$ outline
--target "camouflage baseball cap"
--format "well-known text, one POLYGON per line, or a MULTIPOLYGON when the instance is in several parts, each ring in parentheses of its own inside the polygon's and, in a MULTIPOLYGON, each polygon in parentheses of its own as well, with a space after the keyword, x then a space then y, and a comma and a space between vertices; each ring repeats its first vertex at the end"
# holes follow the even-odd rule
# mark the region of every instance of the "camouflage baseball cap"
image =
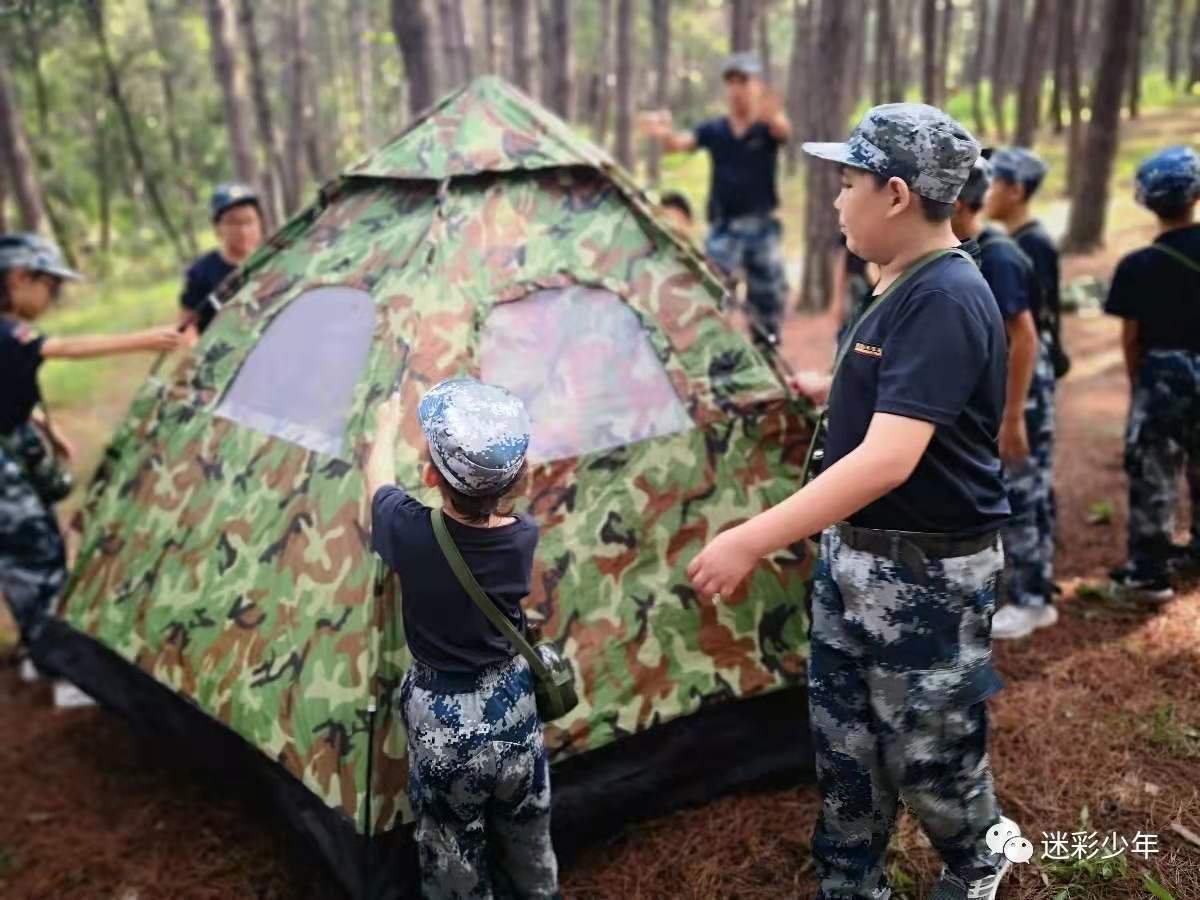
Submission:
POLYGON ((435 466, 453 488, 469 496, 489 496, 501 493, 510 487, 521 471, 530 440, 530 419, 522 401, 504 388, 484 384, 468 377, 441 382, 430 390, 421 401, 418 414, 435 466))
POLYGON ((763 68, 757 56, 752 53, 743 52, 731 55, 724 63, 722 69, 722 78, 726 78, 731 75, 738 74, 753 78, 761 77, 763 73, 763 68))
POLYGON ((1144 204, 1155 201, 1176 198, 1182 202, 1188 202, 1200 196, 1200 157, 1188 146, 1174 146, 1155 153, 1140 164, 1135 177, 1135 195, 1138 202, 1144 204))
POLYGON ((243 183, 231 182, 221 184, 214 190, 209 203, 211 220, 215 222, 219 220, 223 213, 234 207, 249 204, 259 205, 259 198, 254 189, 243 183))
POLYGON ((980 156, 975 162, 970 170, 966 184, 962 188, 958 199, 970 206, 976 206, 982 203, 985 195, 991 183, 992 169, 988 160, 980 156))
POLYGON ((0 271, 18 269, 47 274, 65 280, 77 281, 83 279, 80 274, 66 266, 59 247, 36 233, 15 233, 0 235, 0 271))
POLYGON ((898 177, 906 182, 914 192, 933 201, 951 203, 957 198, 980 151, 980 145, 964 127, 944 112, 934 107, 916 103, 895 103, 874 107, 868 111, 845 143, 804 143, 801 148, 810 155, 868 171, 887 177, 898 177))
POLYGON ((1029 149, 1020 147, 994 149, 989 155, 993 176, 1017 184, 1040 184, 1048 169, 1048 165, 1039 157, 1029 149))

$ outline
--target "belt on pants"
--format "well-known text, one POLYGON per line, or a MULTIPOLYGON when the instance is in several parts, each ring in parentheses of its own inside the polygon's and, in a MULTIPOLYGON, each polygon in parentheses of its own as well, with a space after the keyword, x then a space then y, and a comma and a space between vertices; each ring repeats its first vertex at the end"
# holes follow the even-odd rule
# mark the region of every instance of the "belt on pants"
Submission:
POLYGON ((973 535, 962 535, 862 528, 843 522, 836 525, 837 532, 844 544, 854 550, 868 553, 901 562, 905 546, 916 547, 926 558, 941 559, 968 556, 1000 546, 1000 530, 992 530, 973 535))

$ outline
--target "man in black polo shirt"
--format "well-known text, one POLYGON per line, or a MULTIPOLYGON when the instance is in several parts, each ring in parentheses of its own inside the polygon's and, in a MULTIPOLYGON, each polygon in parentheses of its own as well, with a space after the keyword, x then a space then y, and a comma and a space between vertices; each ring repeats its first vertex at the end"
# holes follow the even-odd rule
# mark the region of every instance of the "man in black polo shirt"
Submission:
POLYGON ((824 530, 813 593, 808 685, 817 777, 823 804, 812 846, 821 899, 889 897, 884 860, 901 796, 915 813, 946 864, 933 895, 942 900, 993 900, 1007 859, 989 846, 989 831, 1016 837, 1015 826, 1000 817, 987 756, 987 698, 1002 686, 991 664, 990 626, 1003 559, 999 530, 1010 515, 996 445, 1005 406, 1006 354, 1004 325, 996 300, 950 226, 954 203, 979 152, 979 145, 963 127, 938 109, 920 104, 891 104, 871 109, 845 144, 804 144, 806 153, 842 164, 842 189, 836 204, 849 251, 881 266, 875 301, 843 342, 832 380, 823 470, 814 480, 774 508, 718 535, 689 566, 689 578, 701 598, 728 598, 762 558, 824 530))
POLYGON ((743 53, 732 56, 723 69, 728 109, 727 115, 703 121, 692 132, 674 132, 670 111, 656 112, 642 118, 642 130, 670 152, 690 152, 702 147, 709 152, 712 166, 707 213, 711 228, 704 247, 708 257, 727 276, 744 273, 754 339, 776 345, 787 296, 787 287, 780 241, 782 228, 773 213, 778 206, 776 183, 778 150, 790 137, 791 125, 776 95, 763 86, 761 66, 753 55, 743 53))
POLYGON ((1128 564, 1112 574, 1118 588, 1159 603, 1175 596, 1167 575, 1174 557, 1200 559, 1200 476, 1200 226, 1195 223, 1195 203, 1200 194, 1200 159, 1190 147, 1177 146, 1154 154, 1139 167, 1136 178, 1137 199, 1158 218, 1159 233, 1153 243, 1122 258, 1115 272, 1104 310, 1123 319, 1123 347, 1132 389, 1131 406, 1126 437, 1125 466, 1129 482, 1128 564), (1173 547, 1178 475, 1186 462, 1192 494, 1191 544, 1186 548, 1173 547))
POLYGON ((180 326, 194 326, 197 332, 204 333, 220 308, 214 295, 220 284, 258 248, 263 236, 262 214, 257 194, 245 184, 230 183, 217 186, 210 200, 210 215, 220 244, 219 248, 201 256, 186 270, 184 286, 180 298, 180 326))

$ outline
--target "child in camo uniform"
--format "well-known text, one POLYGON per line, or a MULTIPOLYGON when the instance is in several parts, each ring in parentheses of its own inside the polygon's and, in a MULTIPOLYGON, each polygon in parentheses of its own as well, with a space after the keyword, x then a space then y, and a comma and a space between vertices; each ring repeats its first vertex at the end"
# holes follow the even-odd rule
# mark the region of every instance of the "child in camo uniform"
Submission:
MULTIPOLYGON (((408 791, 414 819, 424 898, 558 897, 557 865, 551 843, 549 766, 535 701, 533 675, 527 663, 488 620, 462 588, 436 542, 430 510, 393 484, 401 402, 397 394, 381 408, 366 476, 372 497, 372 539, 375 550, 400 576, 405 636, 414 660, 401 685, 401 713, 408 739, 409 772, 408 791)), ((464 378, 440 383, 423 398, 418 412, 432 464, 426 467, 425 485, 440 489, 447 529, 485 592, 520 631, 526 626, 520 602, 528 593, 539 529, 530 517, 500 515, 496 509, 524 472, 530 422, 522 402, 507 391, 464 378)))

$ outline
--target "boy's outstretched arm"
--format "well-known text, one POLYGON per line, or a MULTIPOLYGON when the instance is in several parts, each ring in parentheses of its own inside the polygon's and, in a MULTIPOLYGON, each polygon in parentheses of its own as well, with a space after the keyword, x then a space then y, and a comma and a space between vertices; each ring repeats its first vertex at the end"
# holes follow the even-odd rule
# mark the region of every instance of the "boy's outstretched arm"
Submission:
POLYGON ((703 597, 731 594, 762 558, 806 538, 846 518, 903 484, 911 475, 932 438, 935 427, 932 423, 887 413, 875 413, 862 444, 785 501, 715 538, 687 568, 693 587, 703 597))
POLYGON ((395 478, 395 445, 399 429, 401 414, 400 394, 396 392, 380 406, 376 416, 375 438, 366 465, 366 476, 369 498, 373 500, 380 488, 394 484, 395 478))

